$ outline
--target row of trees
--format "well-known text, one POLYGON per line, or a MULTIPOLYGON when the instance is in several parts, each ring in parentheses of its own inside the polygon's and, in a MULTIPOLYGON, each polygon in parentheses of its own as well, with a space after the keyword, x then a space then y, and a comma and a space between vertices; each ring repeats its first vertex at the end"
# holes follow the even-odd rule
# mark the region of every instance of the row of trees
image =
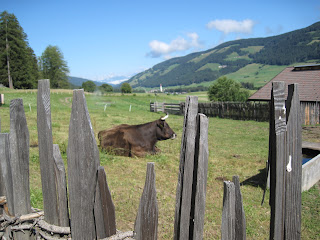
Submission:
POLYGON ((66 61, 65 61, 62 53, 58 47, 49 45, 38 59, 34 53, 27 40, 27 35, 23 30, 14 14, 11 14, 6 11, 0 13, 0 84, 12 88, 28 89, 37 87, 37 80, 41 78, 50 79, 51 84, 51 88, 69 88, 69 83, 67 75, 69 71, 66 61))
POLYGON ((90 92, 94 92, 98 90, 102 92, 103 93, 116 92, 120 91, 123 93, 131 93, 132 91, 131 85, 128 83, 123 83, 120 88, 121 89, 113 89, 113 87, 111 85, 107 84, 103 84, 100 86, 98 88, 94 82, 89 80, 89 81, 84 82, 82 83, 82 87, 84 90, 85 91, 90 92))

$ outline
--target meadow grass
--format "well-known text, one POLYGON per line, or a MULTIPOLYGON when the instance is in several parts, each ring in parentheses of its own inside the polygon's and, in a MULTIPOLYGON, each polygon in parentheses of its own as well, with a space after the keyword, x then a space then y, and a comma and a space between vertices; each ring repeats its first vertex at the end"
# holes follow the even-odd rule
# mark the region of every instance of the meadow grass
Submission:
MULTIPOLYGON (((209 118, 208 140, 209 144, 209 155, 204 239, 220 239, 220 233, 223 192, 223 181, 232 179, 233 175, 238 175, 243 183, 241 187, 247 224, 247 239, 269 239, 269 232, 270 208, 268 204, 269 191, 267 194, 265 203, 261 206, 261 201, 263 193, 262 182, 265 165, 268 154, 268 122, 240 121, 215 118, 209 118)), ((158 233, 159 239, 172 239, 175 208, 176 187, 178 178, 181 139, 183 122, 183 116, 170 115, 167 121, 170 126, 177 134, 177 139, 158 142, 157 146, 161 149, 161 153, 157 155, 148 155, 144 158, 130 158, 112 155, 103 151, 100 152, 100 162, 106 171, 108 183, 116 209, 117 228, 124 231, 133 229, 134 223, 145 181, 146 168, 147 162, 155 162, 157 197, 159 208, 159 222, 158 233)), ((149 111, 149 101, 179 102, 185 100, 186 95, 144 94, 127 95, 113 94, 102 96, 87 93, 86 97, 88 109, 98 145, 97 133, 100 131, 122 123, 138 124, 156 120, 165 114, 161 113, 153 113, 149 111)), ((16 98, 23 98, 30 137, 30 180, 32 205, 37 208, 43 208, 38 150, 36 102, 37 96, 35 91, 12 91, 0 89, 5 95, 6 104, 0 107, 1 127, 1 132, 8 132, 10 127, 9 108, 9 100, 16 98)), ((72 91, 51 90, 51 107, 53 138, 53 142, 59 145, 65 164, 67 164, 66 150, 68 143, 68 133, 72 100, 72 91)), ((302 239, 316 239, 319 232, 319 187, 314 187, 310 191, 303 193, 302 214, 302 239)), ((206 93, 195 93, 201 98, 205 98, 206 93)))

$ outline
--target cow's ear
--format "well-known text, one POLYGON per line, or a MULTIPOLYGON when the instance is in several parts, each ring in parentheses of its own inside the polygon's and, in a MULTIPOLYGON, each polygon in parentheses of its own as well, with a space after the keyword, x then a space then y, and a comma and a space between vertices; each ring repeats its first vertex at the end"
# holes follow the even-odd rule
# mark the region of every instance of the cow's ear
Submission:
POLYGON ((161 128, 159 129, 163 129, 164 125, 164 120, 160 120, 157 122, 157 126, 161 128))

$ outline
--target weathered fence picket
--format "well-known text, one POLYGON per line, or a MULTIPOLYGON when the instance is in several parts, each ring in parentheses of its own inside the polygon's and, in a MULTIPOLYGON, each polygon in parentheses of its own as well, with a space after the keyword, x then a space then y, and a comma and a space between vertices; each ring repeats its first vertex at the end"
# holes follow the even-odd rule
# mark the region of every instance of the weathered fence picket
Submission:
POLYGON ((286 191, 285 200, 285 239, 300 239, 301 235, 301 192, 302 166, 301 162, 302 156, 302 143, 300 109, 300 105, 298 88, 298 84, 293 84, 288 86, 287 113, 287 134, 286 138, 287 148, 287 153, 286 172, 285 187, 286 191))
POLYGON ((60 225, 59 218, 56 186, 54 169, 53 148, 52 130, 51 121, 50 91, 50 82, 48 78, 44 80, 39 80, 38 83, 37 106, 37 123, 38 135, 39 157, 40 167, 41 173, 41 177, 43 200, 45 219, 49 224, 60 225))
POLYGON ((246 238, 246 223, 245 214, 243 206, 242 193, 241 195, 240 185, 239 176, 233 176, 233 181, 235 188, 235 235, 237 240, 245 240, 246 238))
POLYGON ((192 198, 192 205, 194 209, 192 211, 194 220, 189 222, 193 224, 193 240, 203 240, 204 219, 205 213, 206 191, 207 180, 208 160, 209 153, 208 146, 208 118, 203 114, 198 114, 197 125, 197 132, 195 154, 195 158, 194 179, 193 188, 196 187, 196 189, 193 189, 193 195, 195 192, 194 201, 192 198))
MULTIPOLYGON (((15 99, 10 101, 10 132, 9 136, 10 150, 10 160, 12 176, 13 202, 13 215, 20 215, 27 214, 31 212, 30 194, 29 181, 29 133, 23 105, 23 99, 15 99)), ((14 233, 14 239, 20 240, 25 239, 29 239, 29 232, 25 230, 25 233, 19 232, 14 233)))
POLYGON ((68 169, 69 200, 71 219, 71 230, 72 238, 82 240, 91 239, 95 239, 96 237, 94 213, 94 202, 96 187, 96 179, 98 166, 100 165, 99 152, 96 142, 87 107, 83 90, 74 90, 73 97, 71 115, 69 129, 69 138, 67 151, 68 169))
POLYGON ((289 86, 287 105, 285 105, 284 90, 285 86, 284 82, 274 82, 272 88, 270 122, 270 145, 269 149, 270 179, 270 201, 271 211, 270 234, 270 239, 300 239, 301 231, 301 174, 302 170, 301 135, 301 131, 300 104, 298 92, 298 85, 296 84, 289 86))
POLYGON ((199 216, 200 212, 204 212, 205 205, 206 185, 208 158, 207 140, 208 124, 208 120, 206 116, 202 114, 198 115, 198 101, 197 97, 187 97, 186 104, 180 155, 180 162, 178 180, 176 195, 176 203, 174 229, 174 239, 202 239, 203 231, 203 216, 199 216), (199 210, 199 214, 195 213, 195 209, 199 210))
POLYGON ((228 181, 224 181, 224 185, 223 204, 222 216, 221 233, 221 239, 224 240, 235 240, 235 201, 236 203, 235 196, 235 187, 233 182, 228 181))
POLYGON ((54 167, 56 180, 57 196, 59 220, 59 226, 65 227, 69 227, 69 216, 68 203, 67 190, 67 186, 66 173, 64 163, 60 152, 59 145, 57 144, 53 144, 53 151, 54 167))
POLYGON ((223 208, 222 213, 221 235, 221 239, 226 240, 246 240, 246 224, 245 215, 243 207, 242 196, 240 189, 240 182, 238 176, 233 176, 233 182, 225 181, 224 182, 223 208))
POLYGON ((157 240, 158 220, 158 207, 156 195, 155 178, 155 174, 154 163, 147 163, 147 170, 145 184, 143 192, 141 198, 135 223, 134 230, 135 239, 142 240, 157 240))
POLYGON ((97 178, 95 204, 94 212, 95 216, 96 223, 97 238, 100 239, 112 236, 112 235, 116 234, 116 223, 115 208, 111 197, 111 193, 107 183, 106 173, 103 167, 99 165, 97 173, 97 178))
POLYGON ((12 176, 12 172, 10 160, 10 154, 9 137, 9 133, 0 133, 0 153, 1 159, 0 157, 1 165, 1 169, 2 179, 1 177, 2 183, 1 181, 2 189, 3 193, 7 200, 8 204, 7 203, 9 214, 9 215, 13 215, 14 214, 13 203, 13 189, 12 176))
POLYGON ((272 110, 270 114, 270 131, 272 131, 270 137, 271 146, 270 151, 271 151, 270 172, 270 198, 271 214, 270 235, 270 239, 284 239, 283 233, 284 211, 283 213, 284 204, 285 184, 284 186, 285 166, 285 155, 286 147, 285 143, 286 137, 286 117, 285 98, 284 91, 285 86, 284 82, 273 82, 271 97, 271 108, 272 110))

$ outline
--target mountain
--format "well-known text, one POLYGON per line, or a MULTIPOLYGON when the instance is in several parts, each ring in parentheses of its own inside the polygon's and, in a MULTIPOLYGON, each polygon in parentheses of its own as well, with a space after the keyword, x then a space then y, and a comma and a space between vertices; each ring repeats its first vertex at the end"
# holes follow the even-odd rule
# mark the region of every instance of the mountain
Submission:
POLYGON ((126 76, 115 76, 109 77, 103 80, 99 81, 95 81, 88 79, 78 77, 68 76, 69 83, 73 85, 75 87, 81 87, 83 82, 89 81, 93 81, 96 85, 96 86, 100 86, 103 84, 107 84, 117 87, 123 82, 128 80, 130 78, 126 76))
POLYGON ((92 80, 78 77, 68 76, 69 83, 77 87, 81 87, 83 82, 89 81, 93 81, 97 86, 100 86, 104 83, 102 82, 94 81, 92 80))
POLYGON ((228 42, 221 44, 214 48, 205 51, 192 53, 183 57, 173 58, 158 64, 149 69, 134 76, 127 81, 135 88, 140 87, 159 87, 160 83, 164 87, 178 86, 185 85, 205 84, 213 81, 223 75, 232 76, 236 81, 253 83, 257 87, 263 86, 265 82, 270 80, 285 68, 286 66, 298 63, 316 62, 320 62, 320 21, 311 26, 276 36, 261 38, 242 39, 228 42))

